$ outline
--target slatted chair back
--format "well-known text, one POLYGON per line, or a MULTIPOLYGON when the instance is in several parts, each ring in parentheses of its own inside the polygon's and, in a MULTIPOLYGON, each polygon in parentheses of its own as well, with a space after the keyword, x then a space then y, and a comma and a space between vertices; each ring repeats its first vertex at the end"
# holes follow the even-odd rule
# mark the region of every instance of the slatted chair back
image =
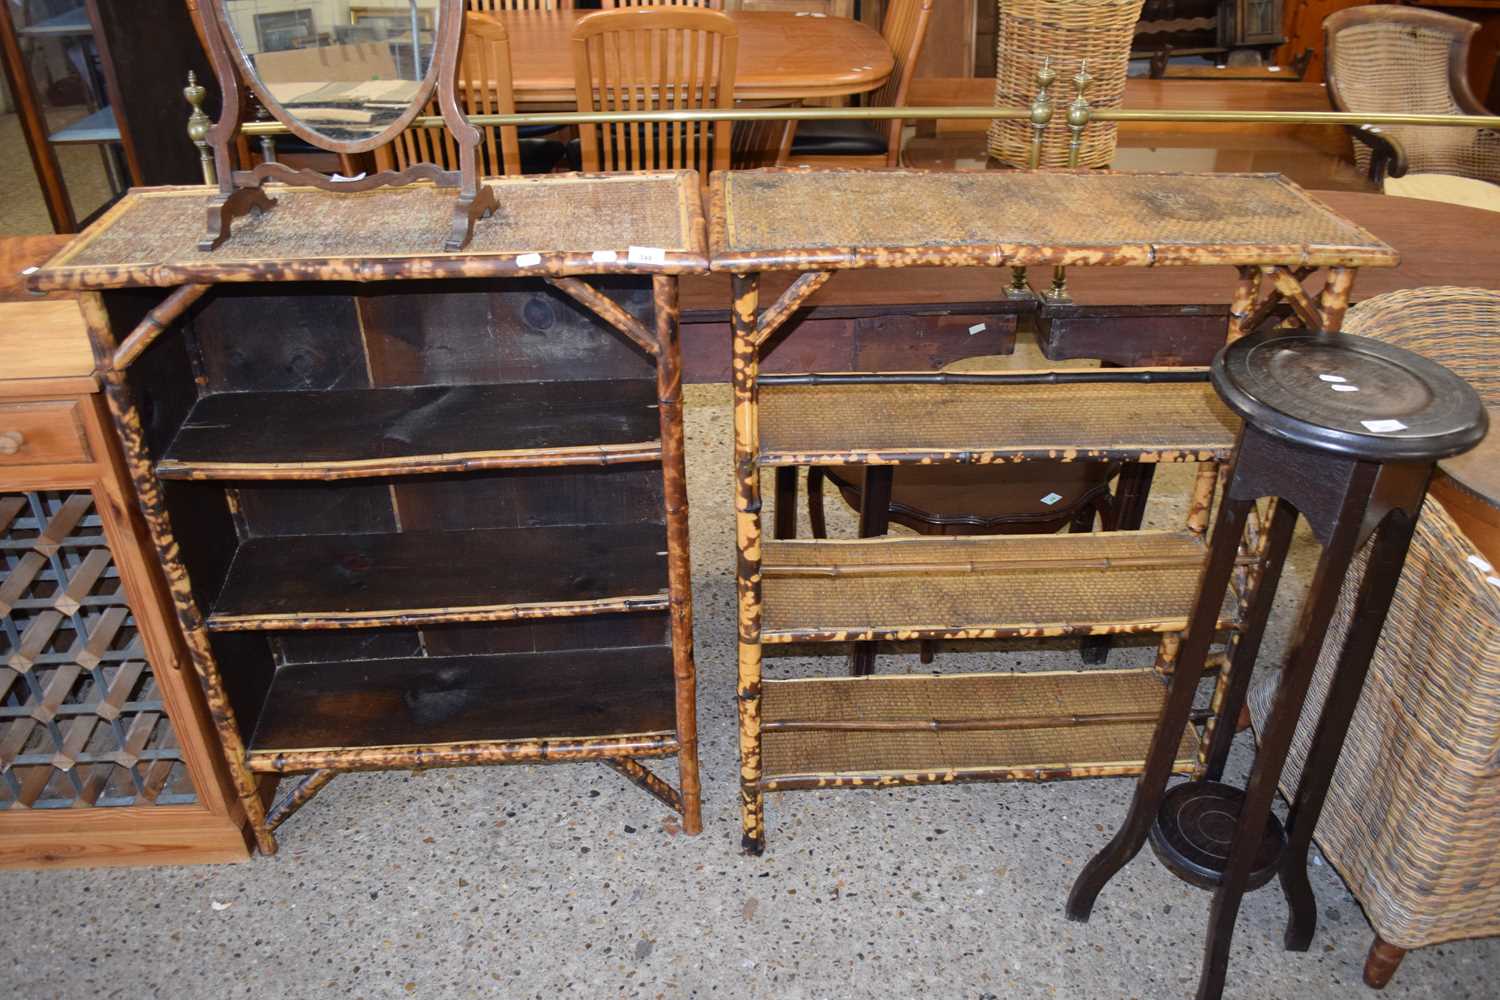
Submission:
MULTIPOLYGON (((488 15, 467 13, 465 23, 465 33, 457 71, 457 92, 462 110, 468 115, 516 113, 509 39, 504 23, 488 15)), ((399 170, 420 162, 435 163, 447 169, 458 169, 458 146, 445 128, 411 127, 402 132, 392 144, 395 163, 399 170)), ((522 168, 517 126, 480 126, 481 142, 476 150, 480 175, 521 174, 522 168)), ((435 98, 426 111, 427 115, 439 115, 435 98)))
MULTIPOLYGON (((904 106, 928 29, 935 0, 890 0, 882 24, 882 35, 893 53, 894 67, 885 84, 871 94, 868 103, 875 107, 904 106)), ((900 165, 901 140, 904 123, 903 119, 894 119, 883 125, 888 130, 887 163, 892 167, 900 165)))
POLYGON ((1477 288, 1429 287, 1384 293, 1363 302, 1349 312, 1343 330, 1378 339, 1422 355, 1445 366, 1474 386, 1487 407, 1500 406, 1500 292, 1477 288))
MULTIPOLYGON (((732 108, 739 38, 734 21, 719 11, 687 7, 603 11, 580 19, 573 32, 577 108, 608 112, 732 108)), ((697 169, 706 185, 711 170, 729 168, 732 129, 727 121, 675 123, 616 123, 580 129, 581 160, 585 171, 697 169)))
MULTIPOLYGON (((1433 11, 1385 5, 1340 10, 1325 20, 1326 78, 1330 101, 1338 111, 1383 113, 1489 114, 1468 85, 1469 45, 1478 27, 1474 22, 1433 11)), ((1500 182, 1500 133, 1465 128, 1388 126, 1381 130, 1396 137, 1406 152, 1408 168, 1412 172, 1451 174, 1500 182)), ((1363 143, 1355 143, 1355 155, 1361 169, 1368 169, 1370 152, 1363 143)))
POLYGON ((601 0, 601 8, 606 9, 616 9, 632 7, 702 7, 717 10, 723 10, 723 0, 601 0))
POLYGON ((470 12, 483 13, 491 13, 507 11, 539 11, 570 10, 574 8, 574 0, 467 0, 466 7, 470 12))

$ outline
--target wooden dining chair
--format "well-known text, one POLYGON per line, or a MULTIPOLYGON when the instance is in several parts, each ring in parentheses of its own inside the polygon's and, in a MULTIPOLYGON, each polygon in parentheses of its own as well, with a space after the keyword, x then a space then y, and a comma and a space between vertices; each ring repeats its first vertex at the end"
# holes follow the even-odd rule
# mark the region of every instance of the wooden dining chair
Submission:
MULTIPOLYGON (((465 32, 457 73, 457 92, 465 114, 513 114, 515 107, 509 39, 505 23, 487 15, 470 13, 465 15, 465 32)), ((565 151, 560 141, 538 138, 520 138, 516 126, 480 126, 481 142, 476 151, 481 176, 548 172, 562 160, 565 151)), ((415 163, 434 163, 451 170, 459 169, 457 144, 446 128, 413 127, 404 130, 389 146, 377 151, 377 167, 404 169, 415 163)), ((441 113, 435 98, 425 113, 436 116, 441 113)))
POLYGON ((467 0, 466 6, 469 11, 479 13, 491 13, 509 11, 546 11, 574 9, 574 0, 467 0))
MULTIPOLYGON (((677 6, 604 11, 581 18, 574 27, 573 44, 577 108, 606 112, 732 108, 739 38, 734 21, 720 11, 677 6)), ((729 167, 731 129, 728 122, 691 122, 683 123, 616 123, 580 129, 577 164, 587 171, 697 169, 705 186, 712 169, 729 167)))
POLYGON ((606 9, 616 9, 632 7, 702 7, 717 10, 723 10, 723 0, 601 0, 601 8, 606 9))
MULTIPOLYGON (((884 121, 849 119, 790 122, 778 162, 812 166, 865 167, 900 166, 903 119, 884 121)), ((936 0, 889 0, 882 24, 882 35, 893 53, 894 67, 886 83, 869 95, 868 107, 900 106, 905 102, 926 35, 936 0)))

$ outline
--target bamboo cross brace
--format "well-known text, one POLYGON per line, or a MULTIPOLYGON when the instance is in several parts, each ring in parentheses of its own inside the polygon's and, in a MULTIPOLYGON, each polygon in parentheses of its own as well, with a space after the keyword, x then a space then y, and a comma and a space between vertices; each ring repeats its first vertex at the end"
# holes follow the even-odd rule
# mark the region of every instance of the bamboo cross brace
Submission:
POLYGON ((633 758, 622 757, 604 759, 602 763, 614 770, 679 814, 683 813, 682 799, 679 792, 633 758))
POLYGON ((811 271, 802 274, 787 288, 776 302, 762 311, 756 323, 752 343, 758 350, 777 331, 804 302, 832 277, 832 271, 811 271))
MULTIPOLYGON (((1248 333, 1258 329, 1271 313, 1285 298, 1285 292, 1275 284, 1277 273, 1284 270, 1284 268, 1268 266, 1262 268, 1264 276, 1271 278, 1273 285, 1268 291, 1267 296, 1252 313, 1249 319, 1243 326, 1244 332, 1248 333)), ((1305 266, 1291 273, 1297 289, 1301 289, 1301 282, 1317 269, 1305 266)))
POLYGON ((290 793, 273 806, 267 816, 266 823, 268 830, 274 830, 309 801, 340 772, 329 769, 319 769, 305 776, 290 793))
POLYGON ((111 370, 123 371, 134 361, 176 320, 213 287, 209 284, 189 284, 176 289, 162 302, 150 311, 116 349, 110 360, 111 370))
POLYGON ((1323 317, 1303 286, 1299 277, 1285 268, 1278 267, 1273 270, 1272 279, 1276 289, 1290 305, 1307 330, 1316 333, 1323 331, 1323 317))
MULTIPOLYGON (((974 574, 1012 570, 1031 571, 1076 570, 1106 570, 1118 568, 1165 568, 1201 565, 1202 555, 1160 556, 1134 556, 1086 558, 1054 558, 971 560, 946 562, 898 563, 876 563, 857 565, 762 565, 762 575, 766 578, 856 578, 873 576, 974 574)), ((1250 565, 1254 557, 1246 556, 1237 560, 1237 564, 1250 565)))
POLYGON ((547 282, 566 294, 637 344, 643 350, 654 358, 659 352, 659 346, 654 336, 644 325, 614 301, 581 279, 570 277, 547 277, 547 282))

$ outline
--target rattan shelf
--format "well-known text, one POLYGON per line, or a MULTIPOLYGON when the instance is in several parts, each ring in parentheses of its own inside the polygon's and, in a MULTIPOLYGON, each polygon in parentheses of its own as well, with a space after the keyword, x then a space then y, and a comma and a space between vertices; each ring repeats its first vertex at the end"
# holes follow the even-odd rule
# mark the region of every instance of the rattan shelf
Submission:
MULTIPOLYGON (((975 781, 1028 780, 1139 774, 1166 693, 1159 677, 1150 670, 1097 670, 1084 672, 847 677, 764 682, 761 791, 849 786, 870 787, 975 781)), ((1192 773, 1197 766, 1199 738, 1191 724, 1185 728, 1172 765, 1177 773, 1192 773)))
POLYGON ((365 628, 467 622, 494 622, 664 610, 669 606, 665 526, 659 524, 392 532, 251 538, 240 545, 206 623, 216 631, 266 631, 365 628))
POLYGON ((155 471, 163 479, 242 480, 337 480, 385 476, 659 461, 661 456, 655 386, 651 379, 486 385, 396 387, 318 391, 217 393, 203 397, 192 409, 155 471))
POLYGON ((1007 373, 987 382, 984 376, 957 376, 964 381, 927 384, 895 381, 897 375, 762 376, 758 384, 761 426, 759 462, 764 465, 892 464, 946 462, 982 464, 1033 459, 1160 461, 1205 461, 1226 459, 1233 447, 1239 421, 1223 407, 1206 381, 1165 381, 1177 373, 1106 370, 1087 374, 1115 381, 1074 381, 1065 373, 1007 373), (1140 382, 1118 380, 1142 375, 1140 382), (1060 375, 1065 381, 1043 381, 1060 375))
MULTIPOLYGON (((1186 626, 1205 550, 1200 540, 1187 531, 1143 531, 1090 534, 930 538, 881 538, 833 541, 772 541, 765 543, 761 569, 763 608, 761 642, 769 643, 1058 636, 1182 631, 1186 626)), ((1227 630, 1237 624, 1235 604, 1226 599, 1219 625, 1227 630)))

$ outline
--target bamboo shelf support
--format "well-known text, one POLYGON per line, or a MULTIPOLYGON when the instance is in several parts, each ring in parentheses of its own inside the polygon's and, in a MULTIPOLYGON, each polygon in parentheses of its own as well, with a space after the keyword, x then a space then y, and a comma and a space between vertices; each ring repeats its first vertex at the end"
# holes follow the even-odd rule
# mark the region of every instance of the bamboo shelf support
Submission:
POLYGON ((753 339, 754 346, 758 349, 765 344, 802 304, 832 277, 833 271, 810 271, 799 276, 786 290, 777 301, 763 311, 757 321, 753 339))
POLYGON ((546 281, 575 300, 608 324, 626 336, 650 356, 657 357, 660 349, 656 339, 647 328, 612 300, 581 279, 572 277, 549 278, 546 281))
POLYGON ((111 357, 109 366, 116 371, 123 371, 135 360, 162 334, 195 303, 211 290, 213 286, 209 284, 189 284, 176 289, 160 304, 151 310, 120 344, 111 357))

